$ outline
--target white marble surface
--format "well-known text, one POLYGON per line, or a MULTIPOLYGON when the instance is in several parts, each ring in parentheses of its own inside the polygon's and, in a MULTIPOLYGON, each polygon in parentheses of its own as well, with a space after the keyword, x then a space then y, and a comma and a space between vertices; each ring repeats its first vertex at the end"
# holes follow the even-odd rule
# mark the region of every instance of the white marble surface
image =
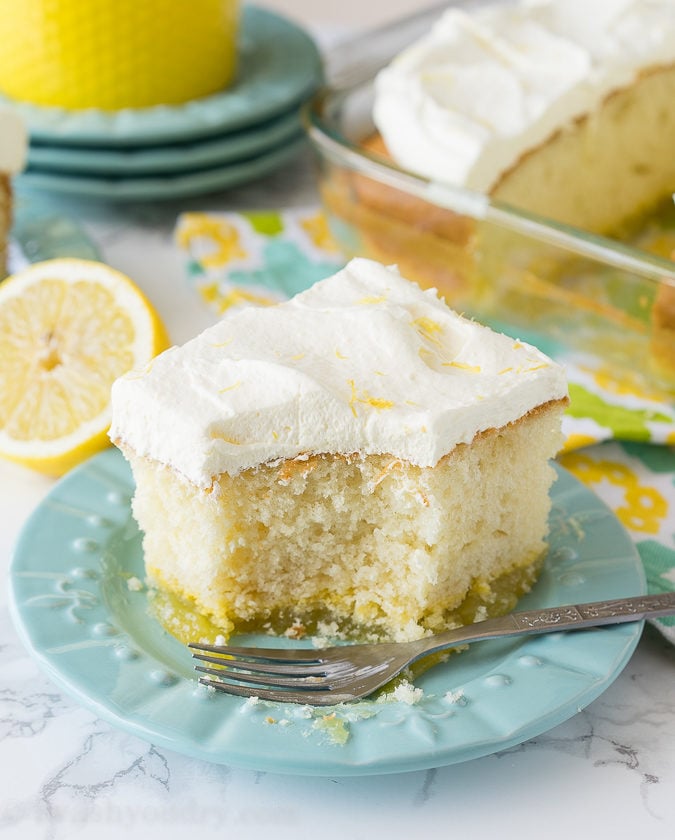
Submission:
MULTIPOLYGON (((318 838, 322 840, 448 836, 519 838, 545 835, 550 840, 571 836, 658 839, 675 837, 675 649, 648 627, 630 663, 610 688, 587 708, 546 734, 502 753, 448 768, 380 777, 353 778, 289 777, 210 764, 161 749, 115 729, 64 695, 40 672, 18 640, 9 617, 5 582, 15 541, 28 515, 54 482, 8 463, 0 463, 0 682, 0 837, 4 840, 113 840, 172 840, 197 832, 230 838, 318 838)), ((78 213, 107 261, 133 276, 157 304, 175 342, 183 342, 212 319, 186 281, 170 237, 178 209, 235 209, 305 204, 315 198, 312 170, 307 160, 303 160, 268 179, 228 193, 175 205, 105 208, 60 201, 60 211, 78 213)))

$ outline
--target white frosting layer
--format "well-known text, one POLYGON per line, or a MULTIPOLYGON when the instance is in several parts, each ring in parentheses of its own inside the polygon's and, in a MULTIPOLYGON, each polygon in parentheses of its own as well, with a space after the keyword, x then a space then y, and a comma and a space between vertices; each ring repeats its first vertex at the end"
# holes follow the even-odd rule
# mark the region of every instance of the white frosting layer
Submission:
POLYGON ((642 70, 675 62, 675 1, 666 0, 522 0, 479 8, 471 15, 457 9, 448 10, 427 35, 404 51, 376 79, 374 120, 392 156, 404 167, 431 178, 487 193, 521 156, 582 115, 593 112, 608 94, 631 84, 642 70))
POLYGON ((567 396, 564 370, 536 349, 459 316, 441 301, 434 290, 425 291, 374 261, 355 259, 343 270, 284 303, 267 308, 240 308, 180 348, 173 347, 156 358, 147 372, 129 374, 114 383, 111 438, 172 467, 199 486, 209 486, 216 474, 237 472, 273 460, 315 453, 391 454, 418 465, 433 466, 459 443, 470 442, 479 431, 513 422, 539 404, 567 396))
POLYGON ((28 141, 26 128, 22 119, 14 109, 6 106, 0 106, 0 172, 14 174, 22 170, 25 162, 28 141))

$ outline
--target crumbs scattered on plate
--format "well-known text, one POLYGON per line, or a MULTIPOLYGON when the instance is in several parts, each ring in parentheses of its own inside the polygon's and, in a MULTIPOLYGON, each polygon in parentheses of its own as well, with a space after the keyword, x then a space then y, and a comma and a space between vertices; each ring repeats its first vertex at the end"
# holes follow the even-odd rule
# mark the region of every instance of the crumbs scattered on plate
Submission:
POLYGON ((423 689, 416 687, 406 679, 402 679, 391 691, 379 696, 377 702, 381 703, 386 702, 401 702, 407 705, 414 705, 420 702, 424 695, 423 689))

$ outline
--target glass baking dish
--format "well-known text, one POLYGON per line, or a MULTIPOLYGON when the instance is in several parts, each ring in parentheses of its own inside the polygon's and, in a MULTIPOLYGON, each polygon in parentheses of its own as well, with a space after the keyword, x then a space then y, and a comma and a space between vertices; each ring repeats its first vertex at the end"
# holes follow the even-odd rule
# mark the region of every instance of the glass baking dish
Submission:
MULTIPOLYGON (((319 188, 331 231, 346 256, 364 256, 399 266, 401 273, 425 287, 436 287, 453 308, 558 355, 562 352, 581 362, 592 360, 612 380, 665 400, 675 395, 675 262, 637 247, 554 222, 472 192, 437 183, 409 172, 361 144, 374 133, 372 113, 374 75, 405 45, 420 35, 437 9, 374 33, 348 47, 328 73, 329 84, 304 110, 305 125, 319 162, 319 188)), ((658 220, 675 239, 675 207, 670 203, 658 220)))

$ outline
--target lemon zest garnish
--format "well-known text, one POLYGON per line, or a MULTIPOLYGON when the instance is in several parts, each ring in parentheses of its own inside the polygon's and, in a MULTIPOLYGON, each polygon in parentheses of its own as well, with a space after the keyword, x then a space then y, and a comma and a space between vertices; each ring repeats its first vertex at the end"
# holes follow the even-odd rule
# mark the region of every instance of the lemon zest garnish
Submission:
POLYGON ((306 356, 306 352, 302 352, 290 357, 291 362, 292 361, 297 361, 302 359, 306 356))
POLYGON ((214 284, 198 286, 198 290, 205 301, 210 304, 221 314, 233 307, 245 304, 255 304, 261 306, 270 306, 274 305, 278 302, 271 297, 254 293, 240 288, 234 288, 224 292, 221 292, 217 284, 213 283, 214 284))
POLYGON ((347 381, 351 390, 351 394, 349 403, 353 416, 357 417, 356 403, 366 404, 378 410, 389 409, 394 406, 394 402, 386 399, 374 397, 370 395, 364 390, 362 396, 359 396, 353 378, 347 381))
POLYGON ((356 391, 356 387, 353 379, 349 379, 348 382, 351 391, 349 404, 351 410, 354 417, 357 417, 357 413, 355 405, 357 401, 356 391))
POLYGON ((341 360, 345 360, 349 358, 348 357, 344 355, 337 349, 336 348, 335 353, 336 357, 341 360))
POLYGON ((541 363, 541 364, 533 366, 529 368, 527 368, 525 372, 531 372, 535 371, 549 367, 549 363, 541 363))
POLYGON ((230 338, 223 342, 219 343, 212 343, 209 345, 215 348, 221 348, 225 347, 229 345, 234 341, 233 337, 230 337, 230 338))
POLYGON ((502 375, 509 372, 513 370, 513 368, 512 367, 508 367, 499 371, 498 375, 502 375))
POLYGON ((241 441, 220 433, 216 431, 210 432, 210 438, 213 440, 220 440, 226 443, 236 446, 242 445, 241 441))
POLYGON ((366 403, 377 409, 388 409, 393 407, 394 405, 393 401, 388 400, 380 398, 369 397, 366 399, 361 401, 366 403))
POLYGON ((468 372, 475 373, 481 373, 481 367, 477 365, 475 366, 460 362, 454 361, 449 362, 443 362, 442 365, 445 366, 457 368, 468 372))
POLYGON ((442 333, 443 329, 442 325, 432 319, 425 317, 421 317, 414 320, 412 323, 417 329, 418 333, 428 340, 437 345, 441 345, 441 342, 436 333, 442 333))
POLYGON ((431 334, 443 331, 443 327, 438 322, 426 317, 421 317, 414 320, 413 324, 419 328, 423 332, 431 334))
POLYGON ((238 381, 233 384, 227 387, 220 389, 219 389, 218 393, 224 393, 235 389, 241 386, 241 381, 238 381))
POLYGON ((358 302, 358 304, 371 305, 386 302, 386 296, 368 296, 361 298, 358 302))

